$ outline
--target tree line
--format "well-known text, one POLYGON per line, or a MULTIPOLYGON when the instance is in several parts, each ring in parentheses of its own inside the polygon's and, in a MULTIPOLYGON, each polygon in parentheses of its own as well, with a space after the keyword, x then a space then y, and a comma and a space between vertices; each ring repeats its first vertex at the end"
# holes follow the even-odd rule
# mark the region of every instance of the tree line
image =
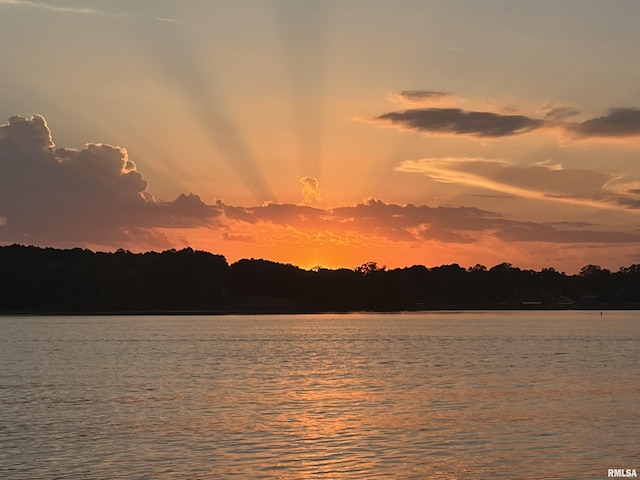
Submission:
POLYGON ((0 313, 111 313, 190 312, 231 313, 384 311, 444 309, 597 308, 637 308, 640 304, 640 265, 636 264, 612 272, 596 265, 586 265, 579 274, 569 275, 549 267, 538 271, 521 269, 506 262, 489 268, 479 265, 466 269, 456 264, 428 268, 421 265, 392 269, 370 262, 353 269, 335 269, 315 268, 310 270, 262 259, 244 259, 229 265, 224 256, 189 248, 136 254, 125 250, 107 253, 78 248, 64 250, 30 246, 13 245, 0 247, 0 313))

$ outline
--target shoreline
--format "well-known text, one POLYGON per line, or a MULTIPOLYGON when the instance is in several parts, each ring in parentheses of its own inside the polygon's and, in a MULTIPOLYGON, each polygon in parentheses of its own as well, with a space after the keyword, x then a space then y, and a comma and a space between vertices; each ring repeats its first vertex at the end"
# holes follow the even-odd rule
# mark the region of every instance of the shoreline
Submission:
POLYGON ((156 309, 136 311, 125 310, 103 311, 30 311, 0 312, 0 317, 19 316, 133 316, 219 316, 279 315, 311 315, 334 314, 338 315, 357 314, 395 314, 453 312, 485 312, 502 311, 506 312, 531 311, 547 312, 568 311, 640 311, 640 306, 611 305, 601 306, 588 306, 568 308, 544 307, 502 307, 488 306, 482 307, 448 306, 439 308, 421 309, 387 310, 316 310, 294 309, 289 310, 263 309, 193 310, 166 310, 156 309))

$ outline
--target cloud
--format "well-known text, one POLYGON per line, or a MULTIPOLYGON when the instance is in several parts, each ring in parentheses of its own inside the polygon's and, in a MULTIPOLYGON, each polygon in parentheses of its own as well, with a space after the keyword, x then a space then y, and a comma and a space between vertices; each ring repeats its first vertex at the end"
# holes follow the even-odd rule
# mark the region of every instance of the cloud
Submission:
POLYGON ((558 106, 551 104, 547 104, 542 109, 545 114, 545 119, 551 121, 556 121, 563 120, 568 117, 577 115, 581 112, 573 107, 563 106, 558 106))
POLYGON ((414 229, 414 234, 419 238, 426 240, 437 239, 444 242, 451 243, 466 244, 475 242, 474 237, 444 228, 438 225, 424 224, 414 229))
POLYGON ((495 214, 470 207, 441 207, 433 208, 426 206, 388 204, 376 199, 370 198, 359 204, 329 209, 323 209, 309 206, 286 204, 271 204, 248 208, 224 205, 224 216, 236 228, 243 229, 243 224, 253 226, 263 224, 270 224, 274 226, 294 229, 299 232, 320 232, 341 237, 374 237, 393 241, 416 242, 426 240, 455 241, 466 243, 473 241, 472 237, 456 232, 461 229, 465 231, 481 231, 487 228, 496 228, 502 220, 495 214))
POLYGON ((542 242, 568 244, 584 244, 588 243, 605 244, 616 244, 635 243, 640 242, 640 233, 635 232, 613 231, 603 231, 588 229, 561 229, 557 228, 551 224, 539 224, 528 222, 521 222, 506 226, 496 231, 495 236, 507 242, 542 242))
POLYGON ((20 154, 21 152, 30 154, 37 153, 44 151, 51 151, 54 147, 51 133, 44 118, 38 115, 33 115, 30 121, 17 115, 11 117, 7 125, 0 126, 0 143, 3 149, 2 153, 20 154))
POLYGON ((289 242, 301 242, 308 246, 340 245, 355 248, 376 245, 381 248, 390 248, 389 241, 401 248, 439 243, 450 245, 467 245, 478 244, 490 238, 512 243, 547 243, 595 245, 608 244, 635 244, 640 242, 640 233, 624 231, 601 231, 595 225, 582 222, 555 222, 541 223, 513 220, 498 213, 472 207, 460 207, 416 205, 411 204, 401 205, 386 203, 379 199, 369 198, 358 204, 326 209, 304 205, 282 204, 268 204, 252 207, 240 207, 217 203, 224 213, 220 221, 225 231, 222 236, 223 240, 255 244, 257 249, 264 242, 276 245, 289 242))
POLYGON ((255 236, 247 235, 233 235, 225 232, 224 234, 223 232, 222 238, 226 241, 232 241, 250 243, 256 243, 256 239, 255 236))
POLYGON ((381 115, 376 119, 390 122, 399 126, 424 132, 443 134, 466 135, 481 137, 501 137, 520 134, 539 129, 544 125, 544 121, 527 117, 522 115, 505 115, 489 112, 466 111, 458 108, 425 108, 423 109, 411 109, 398 112, 392 112, 381 115))
POLYGON ((431 207, 424 205, 403 205, 389 204, 377 199, 370 198, 359 204, 331 209, 323 209, 293 205, 270 205, 248 208, 224 206, 225 216, 230 222, 230 228, 239 230, 235 235, 242 235, 247 224, 252 227, 245 231, 254 231, 257 225, 267 224, 312 240, 321 234, 324 242, 328 238, 335 242, 347 241, 353 244, 375 241, 400 242, 418 245, 427 242, 442 242, 448 244, 473 244, 488 236, 505 241, 534 243, 547 242, 567 244, 575 243, 586 244, 631 244, 640 242, 640 234, 636 232, 618 231, 602 231, 585 222, 558 222, 540 223, 512 220, 494 212, 471 207, 431 207))
MULTIPOLYGON (((149 191, 147 182, 124 148, 102 144, 87 144, 83 149, 57 148, 44 118, 35 114, 29 119, 13 116, 8 124, 0 126, 0 243, 20 243, 64 247, 79 246, 115 248, 170 248, 177 242, 189 243, 183 229, 189 229, 188 237, 197 230, 202 241, 222 241, 230 248, 249 243, 258 251, 267 244, 277 249, 286 244, 298 248, 334 246, 362 252, 364 248, 382 248, 480 244, 488 239, 509 242, 584 244, 638 244, 640 234, 634 231, 604 231, 585 223, 540 223, 512 220, 498 213, 477 208, 386 203, 380 199, 369 198, 360 203, 333 208, 304 205, 268 203, 252 207, 227 206, 220 200, 213 205, 206 204, 197 194, 183 194, 168 202, 155 199, 149 191)), ((537 198, 565 198, 561 201, 575 201, 582 194, 585 202, 621 204, 639 197, 631 195, 596 198, 592 191, 604 190, 614 177, 610 174, 577 170, 565 170, 556 165, 515 166, 503 161, 480 159, 424 159, 401 165, 404 169, 432 175, 440 181, 467 182, 471 185, 490 187, 501 193, 528 195, 537 198), (561 190, 568 183, 570 190, 561 190)), ((320 193, 318 182, 307 176, 301 183, 313 198, 320 193)))
POLYGON ((519 114, 506 114, 490 108, 486 110, 466 110, 453 105, 459 102, 450 93, 428 90, 410 90, 396 93, 394 97, 411 103, 436 100, 441 104, 445 101, 449 103, 449 107, 414 108, 390 112, 377 116, 374 120, 379 122, 390 123, 402 129, 408 129, 435 135, 459 135, 486 138, 499 138, 524 134, 542 130, 553 130, 566 134, 575 139, 600 138, 622 138, 640 136, 640 108, 614 108, 606 115, 577 122, 570 122, 565 119, 579 114, 579 110, 572 107, 555 105, 550 103, 542 107, 543 118, 519 114))
POLYGON ((11 6, 36 8, 39 9, 56 12, 77 14, 90 15, 106 15, 106 13, 92 8, 80 7, 71 7, 56 5, 49 3, 40 2, 25 0, 0 0, 0 6, 4 5, 11 6))
POLYGON ((410 100, 420 100, 425 99, 440 98, 452 95, 448 92, 432 90, 406 90, 398 93, 399 96, 410 100))
POLYGON ((154 229, 160 227, 171 228, 209 226, 221 212, 218 207, 205 205, 197 195, 182 195, 172 202, 157 201, 147 190, 147 183, 124 148, 102 144, 88 144, 81 150, 55 147, 49 127, 42 116, 34 115, 29 119, 13 116, 7 125, 0 125, 0 216, 5 219, 0 228, 0 242, 33 243, 62 246, 89 243, 100 245, 112 245, 117 242, 130 243, 153 240, 154 244, 170 246, 154 229))
POLYGON ((253 207, 241 207, 225 205, 219 201, 219 206, 223 208, 225 217, 231 220, 250 224, 254 224, 262 222, 267 222, 284 225, 308 225, 321 223, 325 211, 319 208, 301 205, 268 203, 264 205, 253 207))
POLYGON ((614 108, 606 115, 581 122, 572 124, 567 126, 567 131, 579 137, 592 137, 605 138, 628 137, 640 135, 640 109, 636 108, 614 108))
POLYGON ((439 101, 452 98, 450 92, 431 90, 404 90, 406 91, 397 92, 392 95, 393 98, 412 103, 417 103, 439 101))
POLYGON ((478 158, 452 158, 429 158, 417 160, 409 160, 402 162, 396 167, 397 171, 422 174, 440 183, 451 183, 489 190, 503 194, 524 198, 574 204, 600 209, 619 210, 621 206, 630 209, 640 208, 640 202, 634 197, 614 191, 614 187, 621 188, 620 182, 626 180, 621 176, 610 173, 579 169, 566 169, 559 165, 540 164, 525 166, 516 165, 502 160, 478 158))
POLYGON ((304 203, 309 204, 321 201, 321 192, 318 180, 312 177, 307 176, 300 179, 301 186, 301 190, 304 197, 304 203))

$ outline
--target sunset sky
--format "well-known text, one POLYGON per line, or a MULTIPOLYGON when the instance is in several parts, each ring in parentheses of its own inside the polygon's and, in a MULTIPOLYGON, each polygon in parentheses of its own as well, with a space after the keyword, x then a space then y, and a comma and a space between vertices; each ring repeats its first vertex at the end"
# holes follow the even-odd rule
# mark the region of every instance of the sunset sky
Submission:
POLYGON ((230 263, 241 258, 263 258, 304 267, 353 268, 371 260, 389 267, 512 263, 521 268, 553 267, 571 274, 590 263, 614 270, 640 261, 640 4, 637 0, 459 0, 236 0, 74 1, 0 0, 0 244, 21 244, 112 251, 118 248, 140 251, 190 247, 223 254, 230 263))

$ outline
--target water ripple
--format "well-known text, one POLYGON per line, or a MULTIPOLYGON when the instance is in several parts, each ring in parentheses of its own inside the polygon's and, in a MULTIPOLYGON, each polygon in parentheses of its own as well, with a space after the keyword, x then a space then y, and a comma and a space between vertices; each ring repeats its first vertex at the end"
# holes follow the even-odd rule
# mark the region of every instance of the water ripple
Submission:
POLYGON ((521 314, 401 315, 234 317, 144 317, 28 318, 0 317, 0 477, 7 480, 68 479, 290 479, 313 478, 479 479, 490 478, 605 479, 607 468, 638 468, 640 436, 640 358, 640 325, 630 313, 611 314, 607 323, 573 312, 521 314))

